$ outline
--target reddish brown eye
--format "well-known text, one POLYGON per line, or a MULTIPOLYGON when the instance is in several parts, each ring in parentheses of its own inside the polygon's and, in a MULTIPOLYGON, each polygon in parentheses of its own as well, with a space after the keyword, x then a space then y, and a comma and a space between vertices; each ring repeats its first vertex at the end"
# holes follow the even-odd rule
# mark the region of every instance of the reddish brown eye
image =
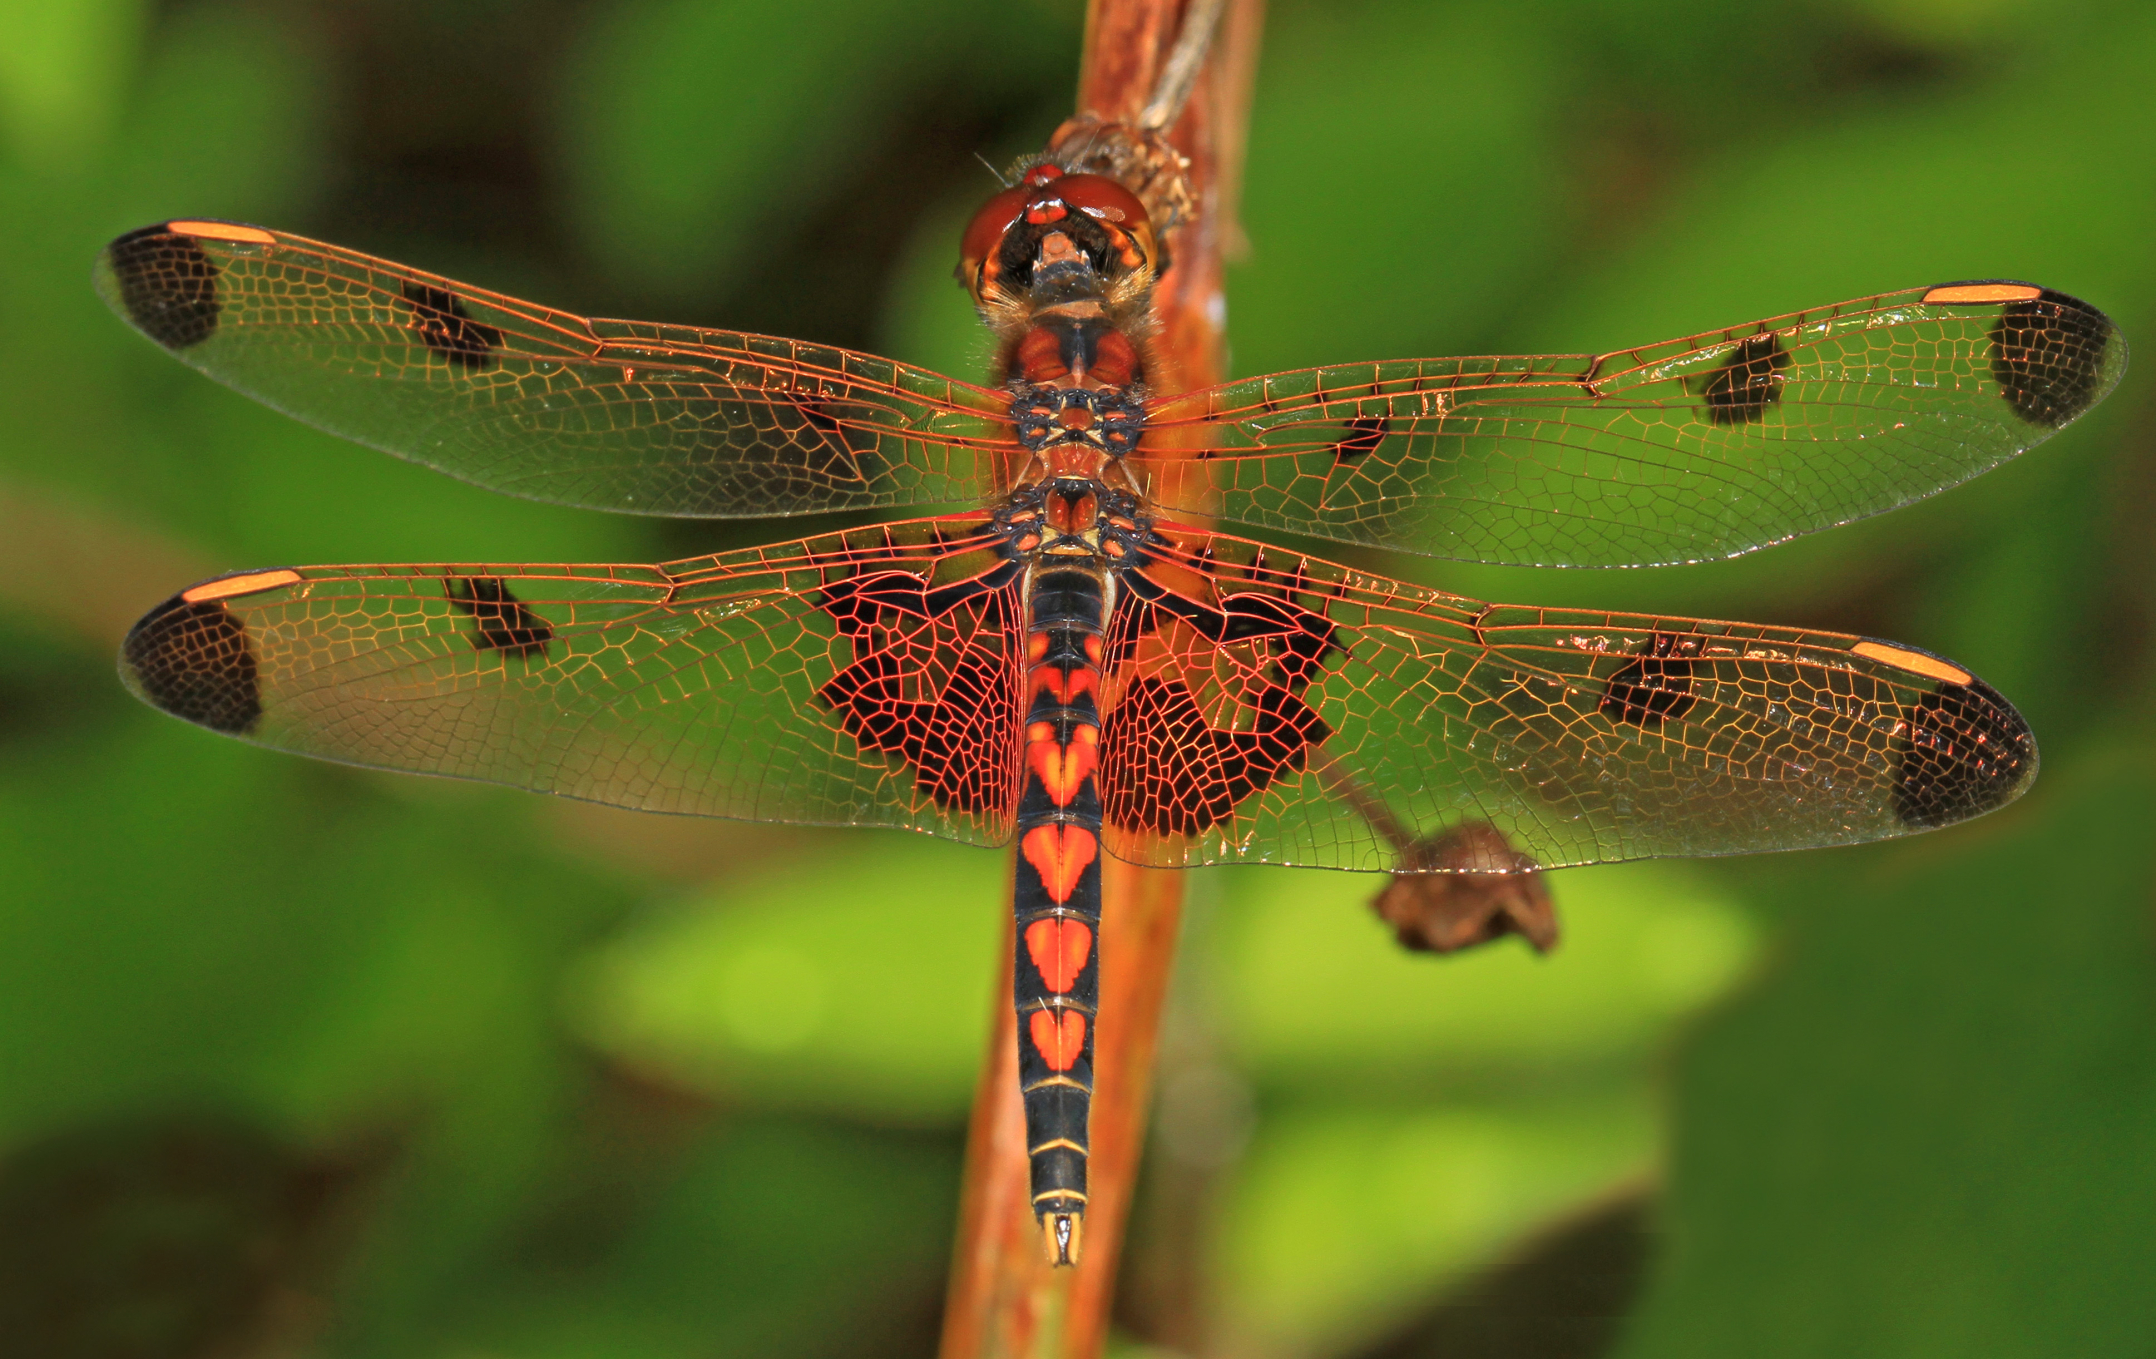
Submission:
POLYGON ((994 252, 1009 227, 1021 217, 1033 191, 1022 185, 997 193, 975 214, 962 239, 961 257, 965 280, 970 288, 981 262, 994 252))
POLYGON ((1107 177, 1089 174, 1070 174, 1060 179, 1055 186, 1062 200, 1070 206, 1120 227, 1127 232, 1135 232, 1149 226, 1148 216, 1138 199, 1118 182, 1107 177))

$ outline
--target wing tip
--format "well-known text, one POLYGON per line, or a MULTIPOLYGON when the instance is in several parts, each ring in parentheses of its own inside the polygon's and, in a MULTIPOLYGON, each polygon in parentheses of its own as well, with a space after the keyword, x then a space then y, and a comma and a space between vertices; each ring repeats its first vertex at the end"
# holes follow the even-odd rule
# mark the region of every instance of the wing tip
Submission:
POLYGON ((1978 279, 1943 283, 1926 290, 1921 301, 1926 305, 2001 307, 1989 333, 1991 373, 2004 399, 2023 422, 2053 431, 2064 427, 2096 405, 2114 388, 2125 370, 2128 354, 2124 338, 2107 313, 2075 296, 2022 279, 1978 279))
POLYGON ((1907 718, 1905 744, 1896 769, 1893 796, 1895 816, 1909 830, 1935 829, 1983 815, 2017 800, 2035 780, 2040 762, 2036 743, 2027 722, 2007 700, 1985 682, 1972 676, 1965 685, 1943 682, 1921 695, 1907 718))
POLYGON ((217 264, 191 235, 173 230, 171 223, 158 223, 123 234, 109 243, 100 254, 97 275, 99 291, 137 330, 169 350, 185 350, 206 341, 216 332, 221 312, 217 264))
POLYGON ((131 628, 122 645, 119 668, 124 683, 138 697, 165 713, 225 734, 243 736, 253 733, 262 715, 259 665, 244 625, 226 603, 229 599, 297 581, 296 572, 235 572, 176 594, 149 611, 131 628), (278 577, 290 578, 270 584, 251 583, 278 577))

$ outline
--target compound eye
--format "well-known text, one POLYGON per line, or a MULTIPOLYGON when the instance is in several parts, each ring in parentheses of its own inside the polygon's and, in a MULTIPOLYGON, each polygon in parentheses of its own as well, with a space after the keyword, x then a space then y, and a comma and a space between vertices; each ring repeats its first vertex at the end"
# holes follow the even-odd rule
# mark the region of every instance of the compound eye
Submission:
POLYGON ((1064 202, 1072 208, 1133 233, 1150 227, 1147 213, 1137 198, 1120 183, 1104 176, 1080 173, 1067 175, 1056 182, 1055 188, 1064 202))
POLYGON ((996 193, 973 217, 962 238, 961 257, 962 278, 971 289, 981 264, 995 252, 1009 228, 1019 220, 1033 191, 1022 185, 996 193))

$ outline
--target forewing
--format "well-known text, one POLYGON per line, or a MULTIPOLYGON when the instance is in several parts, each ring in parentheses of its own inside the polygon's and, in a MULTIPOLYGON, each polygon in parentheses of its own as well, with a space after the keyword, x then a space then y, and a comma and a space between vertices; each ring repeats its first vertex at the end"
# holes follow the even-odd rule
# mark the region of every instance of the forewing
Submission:
POLYGON ((1960 821, 2012 801, 2035 775, 2037 753, 2025 723, 2001 697, 1959 667, 1914 649, 1838 634, 1698 620, 1482 604, 1218 535, 1167 528, 1150 562, 1129 574, 1109 632, 1100 782, 1110 851, 1134 862, 1168 865, 1247 861, 1368 869, 1415 867, 1415 847, 1463 824, 1488 821, 1544 866, 1804 848, 1875 840, 1960 821))
POLYGON ((1898 507, 1964 481, 2036 445, 2103 399, 2126 368, 2127 346, 2104 314, 2072 297, 2024 283, 1949 284, 1868 298, 1633 350, 1605 354, 1396 361, 1310 369, 1242 381, 1160 402, 1147 423, 1160 446, 1202 447, 1209 477, 1161 478, 1168 454, 1130 459, 1174 507, 1322 538, 1501 564, 1599 566, 1680 563, 1727 557, 1898 507))
POLYGON ((100 293, 125 320, 184 360, 228 385, 315 426, 505 493, 584 507, 657 515, 755 517, 839 509, 975 502, 1004 488, 1013 449, 1002 396, 905 365, 830 347, 727 331, 578 317, 301 237, 230 223, 173 221, 126 234, 104 250, 95 275, 100 293))
POLYGON ((1016 793, 1015 569, 970 518, 878 527, 660 566, 415 565, 298 568, 225 576, 175 596, 136 624, 123 647, 121 673, 136 694, 168 713, 267 746, 361 765, 482 780, 642 810, 812 824, 897 826, 990 845, 1007 839, 1016 793))

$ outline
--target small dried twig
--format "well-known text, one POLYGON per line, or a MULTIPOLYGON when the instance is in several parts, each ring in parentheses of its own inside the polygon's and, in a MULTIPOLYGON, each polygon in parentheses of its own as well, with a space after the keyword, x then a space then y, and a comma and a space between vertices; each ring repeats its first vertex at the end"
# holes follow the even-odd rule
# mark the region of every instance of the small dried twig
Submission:
POLYGON ((1467 822, 1413 846, 1410 858, 1420 871, 1400 871, 1371 902, 1378 915, 1393 927, 1400 944, 1412 950, 1451 953, 1517 932, 1539 952, 1548 952, 1559 940, 1554 900, 1533 858, 1512 848, 1501 831, 1486 822, 1467 822))
POLYGON ((1418 841, 1373 791, 1335 763, 1321 771, 1330 792, 1351 806, 1398 855, 1401 866, 1371 904, 1379 916, 1392 926, 1403 948, 1448 954, 1517 932, 1543 954, 1556 946, 1559 932, 1554 902, 1534 857, 1516 849, 1502 831, 1487 821, 1468 821, 1418 841))

